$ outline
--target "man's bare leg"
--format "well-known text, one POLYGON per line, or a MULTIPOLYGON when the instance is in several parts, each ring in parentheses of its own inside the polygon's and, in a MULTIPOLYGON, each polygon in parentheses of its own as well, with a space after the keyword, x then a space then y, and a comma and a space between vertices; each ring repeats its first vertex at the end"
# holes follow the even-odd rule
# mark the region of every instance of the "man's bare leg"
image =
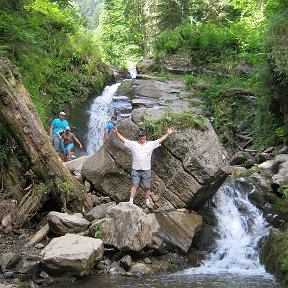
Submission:
POLYGON ((150 189, 144 189, 145 202, 148 208, 153 208, 153 205, 151 201, 151 193, 150 189))
POLYGON ((133 184, 131 187, 130 192, 130 204, 133 204, 133 202, 137 192, 138 185, 133 184))

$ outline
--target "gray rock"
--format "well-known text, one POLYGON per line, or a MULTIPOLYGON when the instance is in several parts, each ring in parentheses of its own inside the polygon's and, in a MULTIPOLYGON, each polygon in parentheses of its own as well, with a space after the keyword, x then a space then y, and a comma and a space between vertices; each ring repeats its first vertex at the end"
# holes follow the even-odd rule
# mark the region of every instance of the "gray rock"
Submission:
POLYGON ((239 165, 246 164, 244 163, 250 159, 254 161, 254 160, 253 156, 249 153, 244 151, 240 151, 236 153, 235 153, 232 157, 230 161, 230 165, 239 165))
POLYGON ((110 203, 103 204, 95 207, 90 211, 87 213, 86 218, 90 221, 97 220, 95 219, 100 219, 105 217, 107 212, 114 206, 116 205, 116 202, 108 202, 110 203))
POLYGON ((136 68, 138 73, 144 73, 154 71, 157 67, 155 59, 143 59, 143 60, 137 63, 136 68))
POLYGON ((45 245, 41 243, 37 243, 35 246, 35 248, 39 249, 43 249, 45 246, 45 245))
POLYGON ((143 263, 137 263, 133 264, 129 272, 132 274, 140 276, 141 275, 149 275, 153 273, 152 268, 150 268, 150 267, 143 263))
POLYGON ((38 269, 40 264, 40 259, 39 261, 35 260, 22 259, 17 265, 15 271, 17 274, 18 278, 20 278, 23 280, 31 279, 36 273, 38 269))
POLYGON ((18 253, 4 253, 0 255, 0 263, 1 271, 4 272, 10 270, 20 261, 21 257, 18 253))
POLYGON ((90 222, 85 219, 84 219, 83 215, 79 214, 76 214, 70 215, 66 213, 62 213, 53 211, 48 213, 47 220, 50 228, 52 232, 59 236, 64 235, 67 233, 76 233, 83 232, 87 230, 89 225, 90 225, 90 222))
POLYGON ((45 268, 52 273, 60 273, 64 274, 67 273, 77 277, 81 276, 88 275, 95 264, 103 258, 104 248, 102 240, 98 239, 71 234, 67 234, 64 236, 52 239, 50 243, 42 250, 40 254, 43 258, 43 263, 45 268))
POLYGON ((68 162, 64 162, 64 164, 68 169, 69 171, 75 175, 80 175, 83 164, 90 156, 83 156, 78 158, 77 158, 68 162))
MULTIPOLYGON (((220 143, 210 123, 206 120, 206 131, 189 128, 178 131, 171 136, 169 149, 161 148, 156 149, 153 153, 152 166, 152 176, 153 180, 152 197, 156 207, 169 206, 179 208, 185 207, 195 210, 200 208, 218 189, 230 172, 230 167, 227 160, 226 152, 220 143)), ((117 202, 128 201, 131 184, 130 176, 131 162, 130 151, 112 134, 101 148, 84 163, 82 170, 83 176, 91 182, 95 188, 112 199, 117 202)), ((118 129, 123 136, 129 139, 135 139, 135 133, 140 128, 130 119, 122 120, 118 125, 118 129)), ((143 203, 143 193, 140 188, 134 203, 138 204, 143 203)), ((138 111, 142 116, 145 112, 145 109, 138 111)))
POLYGON ((105 244, 112 245, 117 248, 121 251, 139 251, 152 241, 152 234, 150 224, 145 213, 138 207, 129 203, 122 202, 116 206, 112 207, 107 214, 105 222, 101 226, 101 238, 105 244))
POLYGON ((91 188, 91 183, 89 181, 85 180, 84 183, 85 188, 86 192, 90 192, 91 188))
POLYGON ((164 240, 164 242, 170 246, 172 250, 175 249, 180 251, 186 254, 192 243, 193 238, 195 233, 202 223, 202 217, 195 213, 190 213, 187 211, 171 211, 173 212, 155 213, 154 216, 158 224, 158 225, 154 231, 153 230, 153 235, 157 235, 159 237, 164 240))
POLYGON ((146 257, 147 258, 143 258, 145 259, 143 260, 145 264, 152 264, 152 262, 150 258, 146 257))

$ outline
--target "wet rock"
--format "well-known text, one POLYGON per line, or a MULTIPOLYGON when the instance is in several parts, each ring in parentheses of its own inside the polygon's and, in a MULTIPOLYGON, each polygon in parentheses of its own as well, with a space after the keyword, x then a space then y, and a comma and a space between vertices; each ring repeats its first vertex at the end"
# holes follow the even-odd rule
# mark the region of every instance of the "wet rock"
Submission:
POLYGON ((130 255, 125 255, 124 257, 119 260, 119 262, 120 266, 124 268, 126 271, 130 271, 129 270, 133 264, 133 263, 132 259, 130 255))
POLYGON ((45 268, 52 273, 62 274, 67 273, 77 277, 81 276, 88 275, 95 264, 103 258, 104 248, 102 240, 98 239, 71 234, 67 234, 64 236, 52 239, 50 243, 42 250, 40 255, 43 257, 43 263, 45 268))
POLYGON ((89 225, 90 225, 90 222, 85 219, 84 219, 83 215, 79 214, 76 214, 70 215, 66 213, 61 213, 53 211, 48 213, 47 219, 49 226, 50 230, 54 233, 59 236, 64 235, 67 233, 76 233, 83 232, 87 230, 89 225))
POLYGON ((148 275, 152 274, 152 268, 151 268, 145 264, 143 263, 136 263, 132 265, 130 271, 128 271, 132 274, 139 276, 148 275))
POLYGON ((130 95, 131 91, 131 88, 133 84, 132 80, 126 80, 128 79, 124 80, 123 80, 120 85, 119 85, 115 94, 118 95, 123 95, 125 96, 130 95))

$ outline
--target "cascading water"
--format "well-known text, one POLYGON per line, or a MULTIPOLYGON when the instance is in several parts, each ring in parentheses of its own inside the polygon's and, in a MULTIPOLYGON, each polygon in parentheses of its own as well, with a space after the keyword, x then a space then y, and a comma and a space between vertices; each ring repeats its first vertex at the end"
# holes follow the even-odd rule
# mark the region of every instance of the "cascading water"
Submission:
POLYGON ((89 114, 88 130, 86 138, 86 149, 88 154, 92 154, 100 148, 103 143, 104 129, 106 125, 109 120, 109 115, 113 115, 113 112, 111 108, 111 104, 113 96, 117 89, 120 84, 121 83, 117 83, 110 86, 106 86, 101 96, 96 97, 91 106, 88 112, 89 114))
POLYGON ((231 273, 249 275, 253 275, 266 274, 264 267, 260 265, 258 257, 258 243, 260 238, 268 233, 267 223, 263 217, 261 212, 248 200, 248 195, 238 190, 234 182, 236 180, 231 180, 223 185, 212 199, 214 206, 213 210, 218 224, 215 230, 219 236, 215 246, 215 252, 210 255, 209 259, 206 260, 201 267, 185 270, 183 274, 206 273, 210 274, 225 273, 231 273))
MULTIPOLYGON (((129 117, 132 109, 131 102, 127 96, 121 95, 114 95, 120 83, 117 83, 110 86, 106 86, 103 92, 100 96, 96 97, 91 106, 88 112, 89 116, 88 127, 86 138, 86 149, 88 154, 91 154, 95 152, 102 146, 103 142, 104 130, 107 123, 112 115, 118 115, 119 120, 129 117)), ((128 70, 133 80, 137 74, 136 68, 129 68, 128 70)))

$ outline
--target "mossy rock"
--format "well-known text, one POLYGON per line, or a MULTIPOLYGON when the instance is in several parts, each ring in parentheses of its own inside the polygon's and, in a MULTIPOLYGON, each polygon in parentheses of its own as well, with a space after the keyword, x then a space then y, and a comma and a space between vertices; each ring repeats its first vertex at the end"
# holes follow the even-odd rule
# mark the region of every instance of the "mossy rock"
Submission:
POLYGON ((281 232, 276 229, 272 229, 269 235, 262 245, 260 251, 260 258, 261 264, 264 264, 267 272, 274 274, 280 279, 281 279, 288 283, 288 228, 285 232, 281 232))
POLYGON ((286 222, 288 222, 288 200, 285 198, 281 198, 277 195, 274 193, 268 193, 269 202, 273 205, 273 210, 275 210, 279 217, 281 219, 286 222))
POLYGON ((133 84, 133 81, 131 80, 123 80, 117 89, 116 94, 121 95, 129 96, 130 98, 131 94, 131 88, 133 84))

